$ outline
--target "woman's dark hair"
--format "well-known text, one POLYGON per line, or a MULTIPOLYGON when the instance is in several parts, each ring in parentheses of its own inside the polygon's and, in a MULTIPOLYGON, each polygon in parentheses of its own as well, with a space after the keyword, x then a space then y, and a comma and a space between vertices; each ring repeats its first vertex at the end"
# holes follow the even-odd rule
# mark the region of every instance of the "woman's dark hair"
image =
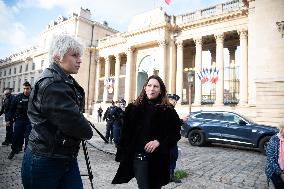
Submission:
POLYGON ((153 75, 149 77, 144 84, 142 90, 140 94, 134 102, 135 105, 144 104, 144 103, 147 99, 147 97, 146 93, 145 88, 147 85, 150 79, 155 79, 159 82, 160 86, 160 93, 157 100, 158 100, 158 103, 162 105, 169 105, 169 102, 166 94, 167 94, 166 88, 164 83, 161 78, 157 75, 153 75))

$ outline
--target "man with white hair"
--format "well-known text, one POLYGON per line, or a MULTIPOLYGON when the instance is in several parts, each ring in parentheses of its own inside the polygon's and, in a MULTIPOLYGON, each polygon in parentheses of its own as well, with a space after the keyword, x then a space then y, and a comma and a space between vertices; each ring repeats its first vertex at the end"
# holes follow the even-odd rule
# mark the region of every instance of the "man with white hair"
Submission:
POLYGON ((6 88, 4 91, 5 98, 3 99, 2 104, 1 110, 0 113, 0 117, 3 113, 5 114, 5 118, 6 132, 6 136, 4 142, 2 142, 2 145, 6 145, 7 146, 10 144, 12 144, 13 132, 13 118, 11 114, 11 105, 13 100, 12 89, 10 88, 6 88))
POLYGON ((82 62, 81 57, 83 49, 81 44, 72 37, 67 35, 54 36, 52 40, 49 52, 50 60, 50 64, 49 68, 45 69, 35 83, 34 89, 32 90, 28 106, 28 115, 31 122, 32 128, 29 138, 28 146, 25 152, 22 164, 22 179, 24 188, 38 188, 43 189, 48 188, 67 189, 83 189, 83 186, 78 166, 77 157, 81 141, 90 139, 93 134, 92 129, 88 121, 83 114, 85 94, 83 89, 70 74, 77 74, 82 62))

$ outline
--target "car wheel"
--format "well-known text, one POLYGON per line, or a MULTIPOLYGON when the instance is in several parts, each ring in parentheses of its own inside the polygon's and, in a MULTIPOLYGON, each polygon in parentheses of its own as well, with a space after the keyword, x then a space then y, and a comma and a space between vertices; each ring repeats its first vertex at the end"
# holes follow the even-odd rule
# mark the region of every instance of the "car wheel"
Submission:
POLYGON ((205 144, 205 137, 203 132, 199 130, 194 130, 190 132, 188 136, 189 143, 193 146, 201 146, 205 144))
POLYGON ((260 152, 264 154, 265 156, 266 154, 266 152, 267 144, 269 141, 271 137, 272 136, 267 136, 265 137, 264 137, 260 140, 259 145, 260 152))

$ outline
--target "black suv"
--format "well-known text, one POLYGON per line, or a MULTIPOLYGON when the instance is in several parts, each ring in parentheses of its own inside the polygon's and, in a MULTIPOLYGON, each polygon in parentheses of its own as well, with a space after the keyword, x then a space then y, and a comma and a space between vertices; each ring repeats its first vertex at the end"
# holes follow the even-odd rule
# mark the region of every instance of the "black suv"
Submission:
POLYGON ((194 146, 201 146, 207 143, 222 143, 257 148, 263 153, 265 154, 266 148, 267 143, 272 135, 278 133, 278 128, 270 126, 261 125, 254 122, 245 117, 233 112, 221 111, 200 111, 196 112, 192 112, 187 122, 182 126, 181 133, 184 137, 188 138, 190 144, 194 146))

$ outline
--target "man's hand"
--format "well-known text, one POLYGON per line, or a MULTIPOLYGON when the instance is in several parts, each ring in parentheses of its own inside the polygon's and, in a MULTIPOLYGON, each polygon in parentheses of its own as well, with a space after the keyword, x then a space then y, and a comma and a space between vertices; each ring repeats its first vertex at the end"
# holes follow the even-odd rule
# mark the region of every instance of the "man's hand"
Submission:
POLYGON ((182 118, 183 122, 183 123, 187 122, 187 121, 189 118, 189 116, 184 117, 182 118))
POLYGON ((6 123, 6 127, 9 127, 10 125, 10 121, 7 121, 6 123))

